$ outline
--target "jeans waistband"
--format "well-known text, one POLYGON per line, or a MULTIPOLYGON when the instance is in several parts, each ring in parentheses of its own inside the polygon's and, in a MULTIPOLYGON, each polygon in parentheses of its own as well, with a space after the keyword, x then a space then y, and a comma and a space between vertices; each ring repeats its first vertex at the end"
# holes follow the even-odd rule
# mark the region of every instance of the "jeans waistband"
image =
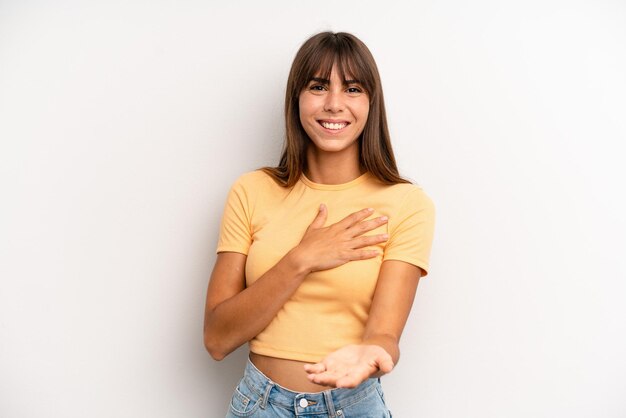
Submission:
POLYGON ((368 396, 373 391, 380 389, 380 379, 376 378, 367 379, 357 387, 352 389, 340 388, 330 389, 320 392, 313 393, 292 391, 281 386, 274 382, 257 369, 252 362, 248 359, 244 374, 243 383, 253 392, 262 398, 260 407, 264 410, 268 402, 292 410, 296 415, 321 414, 327 414, 335 417, 335 412, 351 405, 368 396))

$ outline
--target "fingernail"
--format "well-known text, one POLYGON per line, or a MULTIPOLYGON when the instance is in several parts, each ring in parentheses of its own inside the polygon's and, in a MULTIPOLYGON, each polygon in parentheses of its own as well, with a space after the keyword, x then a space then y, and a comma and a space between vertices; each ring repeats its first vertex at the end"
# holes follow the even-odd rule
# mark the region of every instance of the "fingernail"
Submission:
POLYGON ((387 234, 382 234, 382 238, 387 239, 389 238, 389 235, 387 234))
POLYGON ((379 218, 383 221, 389 220, 388 219, 388 217, 387 216, 383 216, 379 218))
POLYGON ((373 212, 375 210, 372 208, 367 208, 368 213, 369 212, 373 212))

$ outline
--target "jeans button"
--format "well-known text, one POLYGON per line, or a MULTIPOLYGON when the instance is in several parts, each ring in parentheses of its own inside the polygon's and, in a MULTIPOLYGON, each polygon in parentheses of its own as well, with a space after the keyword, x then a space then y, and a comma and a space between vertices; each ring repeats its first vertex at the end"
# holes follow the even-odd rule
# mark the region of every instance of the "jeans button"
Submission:
POLYGON ((300 398, 299 405, 300 407, 305 408, 309 405, 308 401, 304 398, 302 398, 301 400, 300 398))

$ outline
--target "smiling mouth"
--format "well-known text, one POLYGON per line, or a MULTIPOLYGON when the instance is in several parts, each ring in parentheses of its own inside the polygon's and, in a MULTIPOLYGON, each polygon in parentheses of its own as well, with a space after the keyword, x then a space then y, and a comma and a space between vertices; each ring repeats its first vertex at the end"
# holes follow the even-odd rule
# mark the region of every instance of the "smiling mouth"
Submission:
POLYGON ((318 121, 319 124, 323 127, 330 130, 340 130, 346 127, 349 123, 345 122, 334 123, 323 121, 318 121))

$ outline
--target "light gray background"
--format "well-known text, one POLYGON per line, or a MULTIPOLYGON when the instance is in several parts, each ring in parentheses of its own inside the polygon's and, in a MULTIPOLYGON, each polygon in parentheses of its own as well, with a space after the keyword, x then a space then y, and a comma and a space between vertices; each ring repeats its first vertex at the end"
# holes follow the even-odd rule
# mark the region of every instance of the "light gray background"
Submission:
POLYGON ((393 142, 402 173, 422 185, 436 203, 438 217, 431 272, 422 282, 401 343, 402 362, 383 382, 394 416, 435 418, 626 417, 626 294, 624 166, 626 130, 626 4, 622 1, 588 0, 472 1, 356 2, 65 1, 4 1, 0 1, 0 246, 0 417, 220 417, 245 362, 244 348, 216 364, 202 348, 202 326, 205 290, 213 263, 219 222, 227 189, 240 173, 277 161, 283 134, 282 104, 287 72, 297 48, 311 34, 326 29, 352 31, 367 43, 377 59, 383 79, 393 142))

